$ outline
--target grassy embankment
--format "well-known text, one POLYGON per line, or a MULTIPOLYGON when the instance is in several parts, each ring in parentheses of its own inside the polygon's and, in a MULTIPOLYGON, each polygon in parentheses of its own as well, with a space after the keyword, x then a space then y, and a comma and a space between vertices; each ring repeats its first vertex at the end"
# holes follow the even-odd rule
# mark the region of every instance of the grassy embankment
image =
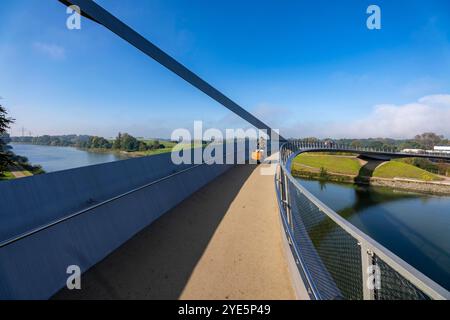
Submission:
MULTIPOLYGON (((164 146, 164 148, 152 149, 147 150, 143 151, 126 151, 117 149, 95 148, 82 149, 90 152, 107 153, 112 153, 125 155, 131 157, 140 157, 160 154, 163 153, 171 152, 173 148, 176 144, 175 142, 167 141, 160 141, 160 144, 164 146)), ((141 140, 149 145, 153 144, 154 140, 141 140)), ((113 142, 113 140, 110 141, 113 142)))
MULTIPOLYGON (((135 157, 148 156, 153 155, 170 152, 171 152, 172 150, 177 151, 173 149, 176 145, 178 150, 185 149, 195 148, 203 146, 203 144, 199 142, 182 144, 178 144, 177 142, 167 141, 160 141, 160 144, 164 145, 164 148, 149 150, 143 151, 123 152, 126 154, 135 157), (188 148, 185 144, 189 144, 188 148)), ((154 142, 151 140, 142 140, 146 143, 150 145, 154 142)))
POLYGON ((19 177, 24 177, 33 176, 33 173, 23 168, 15 167, 16 168, 11 168, 7 171, 0 172, 0 181, 3 180, 10 180, 15 179, 19 177))
MULTIPOLYGON (((159 140, 160 144, 164 145, 164 148, 149 150, 143 151, 139 151, 131 152, 132 155, 139 156, 146 156, 159 154, 168 152, 172 152, 172 148, 177 144, 175 142, 167 141, 160 141, 159 140)), ((152 140, 143 140, 146 144, 150 145, 154 143, 154 141, 152 140)))
POLYGON ((374 177, 394 179, 392 178, 401 178, 417 180, 426 181, 438 181, 443 180, 439 176, 409 164, 397 161, 390 161, 381 165, 376 168, 373 175, 374 177))
POLYGON ((292 171, 293 175, 301 177, 341 182, 350 182, 350 183, 363 181, 368 182, 372 178, 381 178, 390 179, 399 178, 423 181, 440 181, 442 178, 434 174, 402 161, 395 160, 386 162, 375 162, 375 166, 366 165, 368 163, 353 156, 334 155, 315 153, 304 153, 295 158, 292 165, 292 171))
MULTIPOLYGON (((90 152, 99 153, 107 153, 120 154, 125 155, 131 157, 139 157, 146 156, 155 155, 168 152, 171 152, 173 148, 176 144, 175 142, 167 141, 160 141, 160 144, 164 146, 164 148, 153 149, 142 151, 126 151, 117 149, 105 148, 79 148, 79 149, 90 152)), ((155 141, 152 140, 141 140, 150 145, 155 141)), ((114 140, 109 141, 112 143, 114 140)))
POLYGON ((10 180, 15 179, 14 175, 9 171, 3 171, 5 172, 0 172, 0 181, 3 180, 10 180))
POLYGON ((313 179, 319 179, 340 182, 354 182, 354 177, 356 177, 361 169, 361 165, 356 157, 336 156, 324 154, 310 153, 303 153, 294 159, 292 164, 291 173, 295 176, 313 179))

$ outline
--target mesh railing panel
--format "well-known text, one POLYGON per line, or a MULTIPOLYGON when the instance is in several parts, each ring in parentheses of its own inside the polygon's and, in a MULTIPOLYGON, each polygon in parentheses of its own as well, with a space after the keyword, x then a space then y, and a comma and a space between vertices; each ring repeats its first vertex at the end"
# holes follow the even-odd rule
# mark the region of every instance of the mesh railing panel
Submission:
MULTIPOLYGON (((372 241, 367 240, 367 236, 362 233, 358 235, 358 231, 348 232, 345 223, 337 223, 331 218, 334 213, 320 207, 310 194, 305 195, 303 190, 288 172, 293 153, 304 148, 323 148, 323 144, 309 144, 296 141, 292 141, 282 146, 280 153, 282 164, 280 168, 280 192, 282 211, 287 219, 287 224, 296 254, 301 259, 299 265, 307 277, 308 287, 313 291, 315 299, 361 299, 365 298, 379 300, 428 300, 431 296, 440 297, 450 297, 449 292, 425 278, 417 271, 418 278, 422 277, 423 291, 413 284, 414 278, 406 278, 400 273, 402 269, 396 269, 391 265, 398 266, 399 258, 396 263, 389 260, 383 261, 378 255, 373 255, 373 251, 388 252, 384 247, 372 247, 372 241), (373 270, 379 270, 381 287, 370 290, 364 287, 371 281, 363 270, 363 265, 368 267, 374 265, 380 267, 373 270), (368 252, 363 257, 361 251, 362 247, 368 252), (438 289, 431 288, 426 282, 438 289)), ((353 150, 344 146, 334 146, 329 149, 336 149, 353 150)))
POLYGON ((356 240, 332 220, 304 195, 293 183, 289 181, 289 192, 291 208, 291 226, 295 243, 298 247, 306 266, 311 274, 316 287, 322 299, 363 299, 362 284, 361 249, 356 240))
POLYGON ((380 273, 381 279, 380 288, 374 290, 374 296, 375 300, 430 300, 430 298, 424 293, 409 281, 406 279, 376 255, 374 254, 372 263, 380 268, 380 273))

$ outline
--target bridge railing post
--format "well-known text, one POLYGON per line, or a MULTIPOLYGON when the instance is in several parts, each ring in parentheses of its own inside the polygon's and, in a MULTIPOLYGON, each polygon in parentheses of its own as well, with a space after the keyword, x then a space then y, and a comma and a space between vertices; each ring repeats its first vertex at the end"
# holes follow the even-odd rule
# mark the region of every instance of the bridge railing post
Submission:
POLYGON ((364 243, 359 243, 361 250, 361 266, 362 270, 363 300, 375 300, 374 289, 374 283, 370 284, 369 281, 374 281, 374 276, 375 268, 373 268, 373 253, 369 249, 364 243))
POLYGON ((289 181, 287 176, 282 168, 280 166, 279 177, 279 187, 281 194, 281 201, 286 214, 286 219, 290 229, 292 230, 293 229, 292 218, 291 207, 289 191, 289 181))
POLYGON ((288 224, 291 229, 292 232, 293 230, 292 215, 290 199, 289 188, 289 182, 286 174, 285 176, 284 174, 286 193, 285 192, 286 200, 285 198, 286 204, 286 212, 288 224))

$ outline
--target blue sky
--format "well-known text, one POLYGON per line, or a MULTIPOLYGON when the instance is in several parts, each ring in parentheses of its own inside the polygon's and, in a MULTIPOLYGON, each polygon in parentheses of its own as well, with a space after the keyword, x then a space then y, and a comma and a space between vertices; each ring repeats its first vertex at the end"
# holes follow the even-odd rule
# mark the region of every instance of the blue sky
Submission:
MULTIPOLYGON (((450 136, 450 1, 381 1, 377 0, 317 1, 236 1, 159 0, 135 1, 103 0, 97 2, 247 109, 288 137, 295 136, 376 137, 380 136, 409 137, 424 131, 431 131, 450 136), (382 30, 368 30, 366 26, 366 9, 372 3, 381 7, 382 30)), ((68 30, 65 25, 68 16, 59 1, 3 0, 0 16, 0 94, 2 101, 16 121, 11 134, 20 134, 22 126, 34 134, 94 134, 109 137, 120 131, 147 137, 168 137, 173 129, 180 127, 192 127, 194 120, 203 120, 208 127, 229 128, 246 127, 246 123, 99 25, 82 18, 82 30, 68 30)))

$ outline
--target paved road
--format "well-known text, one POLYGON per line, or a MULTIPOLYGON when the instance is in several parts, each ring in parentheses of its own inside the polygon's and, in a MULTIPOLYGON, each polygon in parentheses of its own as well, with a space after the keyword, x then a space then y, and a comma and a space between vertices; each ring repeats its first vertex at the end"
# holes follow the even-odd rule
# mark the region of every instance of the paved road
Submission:
POLYGON ((82 276, 82 290, 76 291, 63 290, 54 296, 57 299, 219 299, 295 299, 288 272, 283 245, 274 188, 273 176, 264 176, 260 174, 260 168, 252 165, 241 165, 227 172, 156 221, 82 276))

